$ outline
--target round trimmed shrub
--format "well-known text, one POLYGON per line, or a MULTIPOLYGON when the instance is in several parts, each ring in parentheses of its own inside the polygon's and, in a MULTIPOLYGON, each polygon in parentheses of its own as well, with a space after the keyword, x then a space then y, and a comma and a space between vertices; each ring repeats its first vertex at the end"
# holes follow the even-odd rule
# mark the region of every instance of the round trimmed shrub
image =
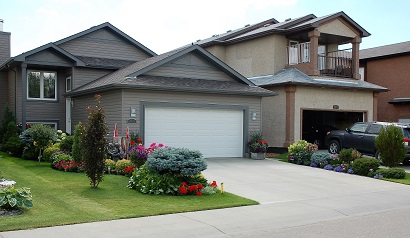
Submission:
POLYGON ((376 171, 376 174, 380 174, 385 178, 390 178, 401 179, 405 178, 406 174, 406 173, 404 169, 396 168, 381 168, 376 171))
POLYGON ((357 159, 354 161, 352 166, 355 174, 361 175, 364 176, 368 176, 370 172, 374 172, 375 171, 379 168, 380 164, 378 160, 373 158, 359 158, 361 159, 357 159))
POLYGON ((331 159, 331 154, 327 152, 317 152, 313 154, 311 158, 311 163, 315 163, 317 165, 323 164, 330 161, 331 159))
POLYGON ((74 136, 66 136, 65 138, 61 140, 60 145, 60 150, 70 152, 72 152, 73 144, 74 140, 74 136))
POLYGON ((42 158, 45 162, 46 161, 50 162, 52 159, 52 155, 56 152, 60 150, 60 148, 59 150, 60 146, 59 143, 57 143, 53 145, 48 147, 45 149, 44 150, 42 158))
POLYGON ((208 167, 207 166, 206 162, 202 155, 202 153, 197 150, 192 150, 185 148, 157 148, 148 158, 146 164, 148 169, 154 172, 162 174, 169 173, 186 176, 199 174, 208 167))
POLYGON ((125 173, 124 169, 133 165, 132 162, 132 161, 125 159, 120 159, 122 160, 118 160, 115 165, 115 170, 119 173, 123 173, 121 174, 125 173))
POLYGON ((360 152, 359 153, 356 149, 350 148, 349 149, 343 148, 339 153, 339 160, 349 164, 355 160, 361 157, 362 156, 360 152))

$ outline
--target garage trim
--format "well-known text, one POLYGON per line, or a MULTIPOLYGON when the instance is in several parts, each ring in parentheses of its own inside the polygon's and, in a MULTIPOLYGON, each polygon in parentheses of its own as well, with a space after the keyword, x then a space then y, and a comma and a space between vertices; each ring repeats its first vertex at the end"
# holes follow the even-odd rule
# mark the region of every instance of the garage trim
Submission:
POLYGON ((249 133, 249 106, 234 105, 212 104, 185 103, 163 102, 154 102, 140 101, 140 133, 143 139, 145 136, 145 107, 162 107, 185 108, 191 108, 214 109, 223 109, 243 111, 243 143, 242 156, 246 158, 247 146, 247 140, 249 133))

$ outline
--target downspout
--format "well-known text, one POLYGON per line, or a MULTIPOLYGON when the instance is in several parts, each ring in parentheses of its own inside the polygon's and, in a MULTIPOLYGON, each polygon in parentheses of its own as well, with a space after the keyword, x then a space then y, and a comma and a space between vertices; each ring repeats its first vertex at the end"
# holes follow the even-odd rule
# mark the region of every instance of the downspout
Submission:
POLYGON ((22 71, 22 130, 23 132, 26 128, 26 107, 27 89, 27 65, 28 64, 24 63, 21 65, 22 71))
POLYGON ((8 65, 8 67, 10 70, 14 72, 14 85, 15 83, 14 92, 15 97, 14 100, 15 100, 14 103, 14 108, 15 118, 17 121, 17 73, 15 69, 10 69, 10 65, 8 65))

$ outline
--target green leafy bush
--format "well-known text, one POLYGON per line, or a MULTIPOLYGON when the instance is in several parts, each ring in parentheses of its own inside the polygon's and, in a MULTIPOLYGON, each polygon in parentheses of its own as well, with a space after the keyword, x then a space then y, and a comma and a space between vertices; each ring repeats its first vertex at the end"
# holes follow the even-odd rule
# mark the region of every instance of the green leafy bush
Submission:
POLYGON ((116 163, 114 160, 110 159, 106 159, 105 162, 105 171, 111 173, 111 171, 115 171, 115 167, 116 163))
POLYGON ((327 163, 331 160, 331 154, 327 152, 317 152, 313 154, 311 158, 311 163, 314 163, 319 166, 319 165, 327 163))
POLYGON ((146 165, 142 165, 141 167, 134 172, 130 179, 127 187, 132 189, 136 189, 136 190, 146 194, 164 194, 177 195, 180 185, 182 181, 180 177, 173 174, 169 173, 160 174, 148 169, 146 165))
POLYGON ((51 146, 50 146, 45 149, 44 149, 42 158, 44 161, 51 162, 52 158, 52 155, 56 152, 60 150, 59 147, 60 147, 59 143, 56 143, 51 146))
POLYGON ((378 160, 373 158, 359 158, 361 159, 357 159, 354 161, 352 166, 355 174, 361 175, 364 176, 368 176, 369 174, 369 172, 373 172, 377 170, 379 168, 380 164, 378 160))
POLYGON ((348 149, 344 148, 339 153, 339 160, 345 163, 347 163, 349 164, 355 160, 359 158, 361 158, 362 154, 355 149, 351 148, 348 149))
POLYGON ((18 135, 15 117, 13 112, 10 109, 8 105, 7 104, 5 110, 4 114, 4 118, 1 123, 0 126, 0 144, 3 144, 7 142, 10 138, 16 136, 14 135, 18 135), (10 129, 10 125, 12 125, 12 127, 15 131, 15 133, 11 133, 10 129))
POLYGON ((12 154, 13 156, 17 157, 21 157, 24 149, 24 145, 21 142, 18 136, 16 134, 16 136, 8 138, 8 140, 3 144, 2 149, 4 152, 8 152, 12 154))
MULTIPOLYGON (((37 160, 39 159, 39 152, 38 148, 33 146, 28 146, 30 147, 24 147, 23 153, 21 157, 21 158, 25 160, 37 160)), ((42 157, 40 158, 41 160, 42 158, 42 157)))
POLYGON ((299 140, 288 147, 288 161, 292 163, 298 164, 309 165, 311 164, 311 158, 314 152, 318 150, 318 149, 317 145, 310 143, 304 140, 299 140))
POLYGON ((83 124, 80 121, 75 127, 73 139, 72 151, 72 155, 74 159, 78 162, 84 161, 83 160, 83 149, 82 144, 83 144, 82 140, 85 133, 85 129, 83 124))
POLYGON ((100 95, 96 95, 96 107, 87 107, 88 113, 88 118, 87 123, 85 127, 85 131, 84 135, 81 140, 81 146, 83 146, 83 150, 82 152, 85 172, 90 181, 91 187, 96 188, 103 179, 105 166, 104 164, 107 153, 107 141, 105 137, 107 135, 108 129, 105 122, 105 113, 104 109, 100 105, 100 95))
POLYGON ((376 174, 380 174, 384 177, 382 178, 390 178, 401 179, 405 178, 406 174, 405 170, 404 169, 396 168, 381 168, 376 171, 376 174))
POLYGON ((20 138, 25 145, 26 147, 30 147, 35 146, 38 150, 38 158, 40 162, 42 155, 42 150, 43 150, 54 143, 55 142, 57 138, 57 134, 55 130, 49 126, 48 125, 38 124, 34 124, 20 135, 20 138))
POLYGON ((133 165, 131 160, 123 159, 119 160, 115 163, 115 170, 118 172, 116 173, 124 174, 124 169, 129 167, 133 165))
POLYGON ((378 136, 376 137, 375 142, 376 149, 378 150, 381 161, 383 164, 389 167, 395 167, 401 163, 405 157, 407 150, 406 146, 404 145, 402 129, 394 125, 387 125, 382 128, 378 136))
POLYGON ((154 172, 162 174, 167 173, 172 173, 181 175, 186 176, 199 174, 208 167, 205 160, 200 152, 196 150, 191 150, 184 148, 157 148, 148 158, 146 164, 148 169, 154 172))
POLYGON ((4 188, 0 188, 0 207, 7 208, 5 209, 21 208, 23 207, 30 208, 33 206, 32 201, 32 196, 31 192, 29 188, 21 188, 17 189, 12 186, 8 186, 4 188))
POLYGON ((65 151, 72 152, 74 139, 74 136, 65 136, 67 137, 63 137, 65 138, 61 140, 60 145, 60 150, 65 151))

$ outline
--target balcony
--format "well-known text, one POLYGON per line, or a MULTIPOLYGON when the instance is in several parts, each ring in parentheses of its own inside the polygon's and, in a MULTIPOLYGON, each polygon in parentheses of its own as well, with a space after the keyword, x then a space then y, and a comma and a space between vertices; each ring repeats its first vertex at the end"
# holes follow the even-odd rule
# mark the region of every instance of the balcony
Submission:
MULTIPOLYGON (((353 72, 352 67, 353 63, 352 56, 352 49, 340 50, 325 53, 325 46, 319 46, 317 58, 317 70, 319 71, 319 75, 324 76, 342 77, 349 78, 353 78, 353 72)), ((311 64, 311 54, 310 56, 311 46, 309 41, 304 43, 296 44, 287 47, 287 63, 288 67, 294 67, 308 74, 310 71, 313 64, 311 64)))

